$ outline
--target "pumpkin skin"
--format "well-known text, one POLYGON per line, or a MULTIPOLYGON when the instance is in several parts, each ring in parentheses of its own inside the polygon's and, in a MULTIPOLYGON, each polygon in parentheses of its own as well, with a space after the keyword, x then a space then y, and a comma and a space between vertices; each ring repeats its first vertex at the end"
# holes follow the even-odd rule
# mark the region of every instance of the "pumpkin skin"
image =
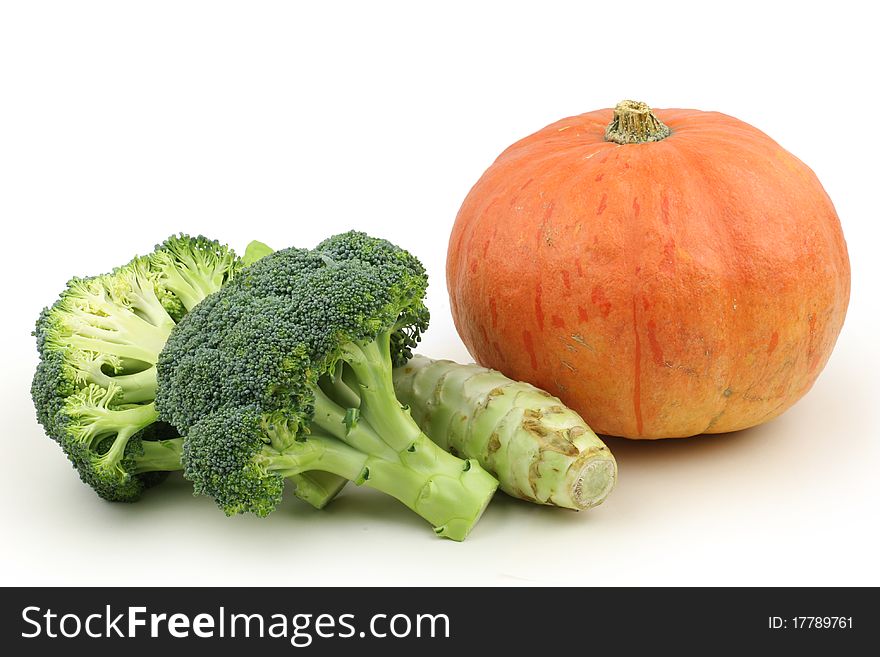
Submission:
POLYGON ((619 145, 603 138, 613 112, 608 109, 563 119, 510 146, 475 184, 461 207, 451 235, 447 261, 447 281, 453 317, 460 336, 476 362, 555 393, 601 434, 652 439, 734 431, 759 424, 780 415, 810 389, 829 357, 843 323, 850 293, 850 271, 846 245, 834 206, 813 172, 762 132, 743 122, 719 113, 679 109, 654 110, 672 133, 660 141, 619 145))

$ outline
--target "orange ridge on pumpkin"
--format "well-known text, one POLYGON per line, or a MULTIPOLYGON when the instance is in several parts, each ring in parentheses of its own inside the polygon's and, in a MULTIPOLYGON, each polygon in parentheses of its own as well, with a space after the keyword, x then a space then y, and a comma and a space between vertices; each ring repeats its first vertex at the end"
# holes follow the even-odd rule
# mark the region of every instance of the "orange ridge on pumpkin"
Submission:
POLYGON ((641 403, 641 380, 642 376, 641 365, 641 343, 637 324, 636 301, 633 297, 632 304, 632 320, 635 344, 634 367, 633 404, 637 434, 640 437, 643 433, 643 421, 641 403))

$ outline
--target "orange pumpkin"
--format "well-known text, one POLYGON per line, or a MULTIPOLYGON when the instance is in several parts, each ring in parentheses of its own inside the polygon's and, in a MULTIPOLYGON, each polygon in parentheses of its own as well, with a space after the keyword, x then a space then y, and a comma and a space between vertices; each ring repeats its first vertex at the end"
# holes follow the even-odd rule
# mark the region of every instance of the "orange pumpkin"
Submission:
POLYGON ((829 357, 844 320, 850 289, 850 270, 846 246, 834 206, 812 171, 762 132, 728 115, 684 109, 652 110, 642 103, 625 101, 616 107, 563 119, 512 145, 504 151, 470 191, 458 214, 448 247, 447 280, 453 317, 464 342, 477 362, 550 391, 579 412, 597 432, 633 438, 664 438, 733 431, 762 423, 781 414, 810 389, 829 357))

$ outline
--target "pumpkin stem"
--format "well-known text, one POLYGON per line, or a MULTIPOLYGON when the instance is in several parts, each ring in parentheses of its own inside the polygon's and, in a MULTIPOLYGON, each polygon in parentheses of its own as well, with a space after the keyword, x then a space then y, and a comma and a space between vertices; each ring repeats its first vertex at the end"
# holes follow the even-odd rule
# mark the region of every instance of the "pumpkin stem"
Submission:
POLYGON ((634 144, 658 141, 670 136, 670 129, 657 118, 647 104, 638 101, 624 100, 615 106, 612 121, 606 129, 605 134, 605 140, 619 144, 634 144))

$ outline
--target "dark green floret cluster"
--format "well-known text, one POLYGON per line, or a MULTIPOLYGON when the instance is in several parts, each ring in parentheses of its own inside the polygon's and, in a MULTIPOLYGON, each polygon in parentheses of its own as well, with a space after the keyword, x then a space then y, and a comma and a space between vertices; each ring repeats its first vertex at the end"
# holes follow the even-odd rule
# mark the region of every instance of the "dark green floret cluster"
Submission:
POLYGON ((355 233, 330 239, 314 250, 288 249, 271 254, 245 270, 240 277, 204 303, 179 326, 160 357, 160 379, 164 385, 157 399, 164 417, 178 427, 188 428, 207 414, 226 407, 257 403, 266 410, 286 409, 292 422, 307 423, 312 413, 314 387, 319 376, 333 369, 342 357, 343 347, 382 338, 390 342, 388 358, 393 362, 405 361, 428 322, 428 312, 422 301, 428 280, 419 261, 384 240, 367 240, 365 235, 355 233))
POLYGON ((159 358, 157 406, 161 417, 187 435, 183 453, 185 476, 193 481, 197 491, 212 496, 226 513, 251 512, 266 516, 280 501, 285 477, 322 473, 324 487, 349 480, 388 492, 431 522, 440 535, 462 539, 483 510, 498 483, 473 462, 465 462, 444 452, 427 439, 395 396, 391 374, 393 366, 407 361, 429 319, 423 300, 428 278, 417 258, 389 242, 352 231, 329 239, 312 250, 286 249, 265 256, 187 314, 172 333, 159 358))

